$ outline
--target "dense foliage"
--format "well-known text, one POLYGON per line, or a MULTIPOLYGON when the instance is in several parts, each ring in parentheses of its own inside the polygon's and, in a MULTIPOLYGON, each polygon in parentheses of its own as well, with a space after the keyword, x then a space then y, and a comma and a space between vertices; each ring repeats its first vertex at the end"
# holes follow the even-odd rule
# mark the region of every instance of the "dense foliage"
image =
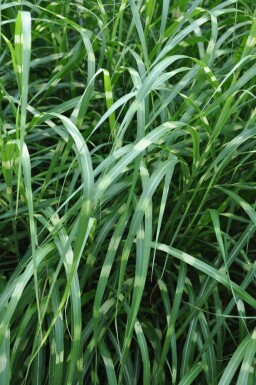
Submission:
POLYGON ((0 270, 0 385, 72 385, 76 384, 127 385, 190 385, 252 385, 256 384, 255 277, 255 179, 256 112, 255 93, 256 67, 256 16, 254 0, 138 0, 8 1, 0 1, 1 16, 0 67, 0 148, 1 164, 0 187, 0 270))

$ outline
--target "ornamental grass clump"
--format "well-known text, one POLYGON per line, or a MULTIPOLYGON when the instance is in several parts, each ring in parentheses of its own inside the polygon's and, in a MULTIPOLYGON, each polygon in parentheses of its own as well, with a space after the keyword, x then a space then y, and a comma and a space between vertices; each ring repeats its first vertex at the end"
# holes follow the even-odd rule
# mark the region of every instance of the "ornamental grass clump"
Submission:
POLYGON ((254 1, 230 0, 162 0, 80 1, 1 1, 0 78, 0 152, 1 162, 0 191, 0 385, 165 385, 252 385, 256 384, 255 275, 255 235, 256 227, 255 184, 256 106, 255 97, 256 65, 256 14, 254 1))

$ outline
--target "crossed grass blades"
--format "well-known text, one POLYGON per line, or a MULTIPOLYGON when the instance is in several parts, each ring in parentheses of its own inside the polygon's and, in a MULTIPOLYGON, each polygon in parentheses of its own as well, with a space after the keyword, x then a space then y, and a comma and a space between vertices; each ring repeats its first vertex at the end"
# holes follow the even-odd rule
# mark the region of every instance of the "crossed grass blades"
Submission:
POLYGON ((183 0, 59 1, 1 1, 1 40, 0 117, 1 121, 0 238, 0 385, 67 385, 79 384, 134 385, 189 384, 207 385, 256 384, 255 277, 255 185, 256 105, 255 101, 256 59, 256 17, 254 1, 183 0))

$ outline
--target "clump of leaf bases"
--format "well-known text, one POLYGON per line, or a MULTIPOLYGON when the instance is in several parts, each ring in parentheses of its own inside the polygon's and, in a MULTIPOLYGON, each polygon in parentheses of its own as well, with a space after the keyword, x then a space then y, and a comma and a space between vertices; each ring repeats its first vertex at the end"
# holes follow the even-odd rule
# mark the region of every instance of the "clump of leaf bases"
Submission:
POLYGON ((0 124, 1 175, 0 180, 0 270, 0 385, 73 385, 77 384, 126 385, 190 385, 252 385, 256 384, 255 277, 255 185, 256 105, 255 101, 256 59, 256 17, 254 1, 230 0, 187 0, 55 1, 1 2, 0 76, 0 124))

